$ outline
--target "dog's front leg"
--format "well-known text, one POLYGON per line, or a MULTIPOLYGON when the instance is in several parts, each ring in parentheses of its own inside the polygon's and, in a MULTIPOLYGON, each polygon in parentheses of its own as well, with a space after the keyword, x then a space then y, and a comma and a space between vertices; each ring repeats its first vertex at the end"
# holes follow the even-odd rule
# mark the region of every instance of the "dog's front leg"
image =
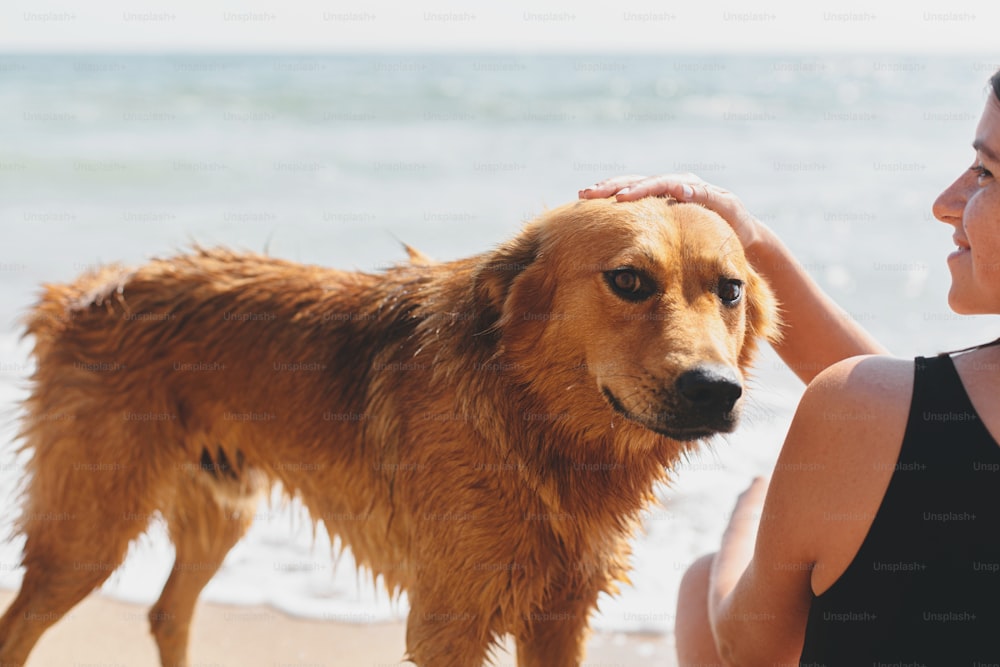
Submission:
POLYGON ((517 667, 579 667, 584 659, 586 642, 589 635, 588 615, 596 603, 597 593, 580 590, 566 592, 550 599, 544 608, 530 613, 525 620, 525 630, 516 638, 517 658, 517 667))
MULTIPOLYGON (((439 590, 435 591, 439 595, 426 594, 422 591, 408 591, 410 606, 406 632, 407 658, 419 667, 480 667, 485 662, 491 641, 487 619, 480 615, 475 607, 463 603, 460 599, 466 591, 456 587, 454 599, 450 599, 439 590)), ((446 574, 438 580, 447 581, 446 574)))

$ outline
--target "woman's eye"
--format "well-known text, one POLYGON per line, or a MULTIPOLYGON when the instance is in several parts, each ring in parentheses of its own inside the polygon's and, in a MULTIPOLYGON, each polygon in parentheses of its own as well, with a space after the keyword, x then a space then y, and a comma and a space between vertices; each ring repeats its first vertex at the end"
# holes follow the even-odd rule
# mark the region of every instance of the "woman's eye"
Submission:
POLYGON ((605 280, 614 293, 621 298, 630 301, 642 301, 653 295, 655 289, 650 280, 637 271, 630 269, 616 269, 605 273, 605 280))
POLYGON ((980 163, 970 168, 976 175, 980 179, 993 176, 989 169, 988 171, 982 163, 980 163))
POLYGON ((743 292, 743 282, 735 279, 721 280, 716 290, 718 295, 725 305, 730 306, 735 306, 741 300, 743 292))

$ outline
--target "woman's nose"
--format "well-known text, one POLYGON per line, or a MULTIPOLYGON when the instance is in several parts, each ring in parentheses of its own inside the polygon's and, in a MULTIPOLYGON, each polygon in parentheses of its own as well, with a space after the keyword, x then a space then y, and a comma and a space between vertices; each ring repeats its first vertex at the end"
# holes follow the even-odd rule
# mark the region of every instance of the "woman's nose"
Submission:
POLYGON ((934 202, 932 208, 933 215, 940 221, 950 224, 956 224, 961 221, 967 198, 968 182, 970 174, 965 172, 941 193, 934 202))

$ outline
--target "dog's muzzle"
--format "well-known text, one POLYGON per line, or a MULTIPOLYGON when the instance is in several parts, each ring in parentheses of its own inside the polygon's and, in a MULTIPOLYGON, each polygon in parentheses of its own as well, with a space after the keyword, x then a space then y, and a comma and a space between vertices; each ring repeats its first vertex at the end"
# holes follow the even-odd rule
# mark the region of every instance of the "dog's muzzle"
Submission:
POLYGON ((707 414, 731 413, 743 391, 742 384, 727 367, 706 365, 684 372, 677 378, 675 385, 678 395, 696 412, 707 414))
POLYGON ((614 410, 652 430, 676 440, 688 441, 709 437, 717 433, 728 433, 734 429, 738 420, 737 404, 743 393, 742 382, 729 367, 715 364, 703 364, 682 372, 671 385, 661 389, 653 402, 657 407, 655 412, 634 413, 627 409, 607 387, 602 388, 604 395, 614 410))

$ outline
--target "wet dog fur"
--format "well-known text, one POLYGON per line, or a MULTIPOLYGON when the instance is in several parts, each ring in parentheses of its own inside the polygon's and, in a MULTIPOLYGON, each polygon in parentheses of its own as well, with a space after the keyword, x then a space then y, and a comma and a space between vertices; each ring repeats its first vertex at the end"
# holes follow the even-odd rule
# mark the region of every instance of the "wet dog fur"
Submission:
POLYGON ((776 335, 775 303, 767 286, 748 264, 738 242, 720 217, 698 206, 648 199, 626 204, 608 200, 577 202, 545 213, 496 250, 453 262, 434 263, 414 253, 410 262, 376 274, 342 271, 220 249, 194 251, 130 269, 111 265, 63 285, 49 285, 26 322, 37 362, 20 435, 29 458, 19 530, 25 536, 23 588, 0 621, 0 664, 21 665, 43 631, 109 577, 153 518, 163 516, 176 549, 176 564, 149 618, 164 666, 187 665, 188 630, 197 597, 231 548, 248 529, 261 496, 276 482, 392 590, 408 594, 407 657, 418 665, 467 667, 482 664, 503 635, 513 635, 521 667, 579 666, 596 597, 626 579, 631 534, 654 489, 689 447, 736 424, 745 377, 758 341, 776 335))

